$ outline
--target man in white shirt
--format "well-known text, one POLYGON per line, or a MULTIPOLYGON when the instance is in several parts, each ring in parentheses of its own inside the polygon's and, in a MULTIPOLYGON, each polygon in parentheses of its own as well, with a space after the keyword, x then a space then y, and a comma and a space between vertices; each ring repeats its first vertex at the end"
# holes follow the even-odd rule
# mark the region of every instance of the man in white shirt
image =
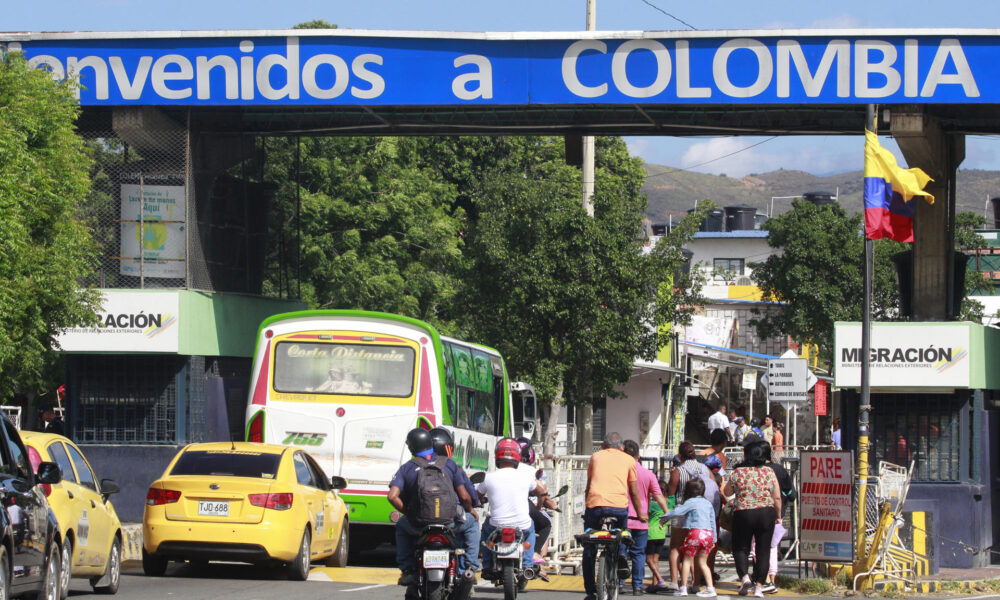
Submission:
MULTIPOLYGON (((524 540, 534 547, 535 532, 529 511, 528 496, 542 494, 546 491, 542 485, 537 482, 534 469, 519 469, 520 459, 520 447, 516 441, 506 437, 498 442, 495 454, 497 470, 487 474, 485 480, 476 487, 480 497, 489 501, 490 509, 490 516, 483 526, 481 539, 486 541, 495 529, 505 527, 519 528, 524 534, 524 540)), ((494 558, 492 552, 484 551, 482 564, 484 572, 493 570, 494 558)), ((533 567, 534 559, 532 552, 524 552, 522 564, 524 568, 533 567)))
POLYGON ((729 427, 730 423, 726 413, 726 405, 721 403, 718 407, 718 411, 710 416, 708 420, 708 426, 709 434, 716 429, 723 429, 729 436, 729 427))

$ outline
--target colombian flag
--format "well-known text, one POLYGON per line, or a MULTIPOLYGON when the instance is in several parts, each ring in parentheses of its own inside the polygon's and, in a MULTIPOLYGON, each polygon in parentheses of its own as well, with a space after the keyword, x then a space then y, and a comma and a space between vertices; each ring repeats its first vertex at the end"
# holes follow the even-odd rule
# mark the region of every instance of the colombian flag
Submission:
POLYGON ((866 130, 864 177, 864 194, 866 235, 867 239, 880 239, 886 237, 895 241, 912 243, 914 239, 913 234, 913 216, 915 212, 915 204, 911 201, 914 195, 922 195, 930 203, 934 202, 933 196, 922 189, 932 179, 919 168, 902 169, 898 166, 894 156, 880 145, 876 133, 866 130))

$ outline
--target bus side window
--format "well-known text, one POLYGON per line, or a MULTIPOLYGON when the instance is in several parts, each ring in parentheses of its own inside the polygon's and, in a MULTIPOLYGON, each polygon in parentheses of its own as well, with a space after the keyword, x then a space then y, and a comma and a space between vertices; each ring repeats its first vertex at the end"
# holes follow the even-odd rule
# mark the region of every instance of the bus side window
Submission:
POLYGON ((475 391, 464 388, 459 388, 458 393, 458 417, 455 426, 464 429, 472 429, 472 425, 474 412, 474 399, 475 391))
POLYGON ((484 392, 473 392, 475 400, 475 416, 474 429, 481 433, 493 434, 495 429, 495 422, 493 410, 493 399, 491 394, 484 392))
POLYGON ((444 344, 442 350, 442 354, 444 358, 445 374, 445 388, 446 404, 452 425, 460 426, 459 421, 456 381, 455 372, 450 344, 444 344))
POLYGON ((493 391, 491 400, 494 407, 494 414, 496 414, 494 435, 500 436, 504 436, 504 427, 506 416, 503 389, 503 378, 494 376, 492 379, 492 387, 493 391))

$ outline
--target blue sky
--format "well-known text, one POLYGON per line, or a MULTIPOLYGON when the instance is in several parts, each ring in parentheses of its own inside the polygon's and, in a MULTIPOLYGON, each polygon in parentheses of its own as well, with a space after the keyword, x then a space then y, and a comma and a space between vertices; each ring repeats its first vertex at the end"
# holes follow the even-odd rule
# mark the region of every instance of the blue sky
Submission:
MULTIPOLYGON (((368 29, 465 31, 566 31, 584 29, 585 0, 507 0, 488 2, 477 0, 268 0, 34 0, 30 2, 6 2, 0 18, 1 31, 70 31, 232 29, 277 29, 314 19, 324 19, 341 27, 368 29)), ((994 0, 882 0, 840 0, 832 2, 793 0, 703 0, 688 3, 674 0, 597 0, 597 28, 603 30, 710 30, 804 28, 970 28, 997 25, 998 3, 994 0)), ((826 174, 862 168, 863 136, 779 138, 755 145, 767 138, 753 137, 705 138, 628 137, 630 149, 648 162, 738 177, 783 168, 826 174)), ((969 136, 963 168, 1000 169, 1000 138, 969 136)), ((886 146, 902 159, 892 140, 884 140, 886 146)))

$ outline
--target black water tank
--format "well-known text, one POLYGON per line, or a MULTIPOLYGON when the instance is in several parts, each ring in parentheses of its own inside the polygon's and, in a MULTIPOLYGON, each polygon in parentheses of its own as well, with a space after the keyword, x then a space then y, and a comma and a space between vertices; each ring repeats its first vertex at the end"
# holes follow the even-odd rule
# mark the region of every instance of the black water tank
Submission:
POLYGON ((757 208, 742 204, 725 207, 725 219, 727 231, 745 231, 754 229, 755 217, 757 208))
POLYGON ((651 231, 653 236, 666 236, 667 232, 668 225, 660 223, 661 224, 651 224, 651 231))
POLYGON ((836 204, 836 195, 828 192, 820 191, 806 192, 802 196, 805 200, 817 206, 831 205, 836 204))
MULTIPOLYGON (((701 224, 699 231, 702 232, 722 232, 724 223, 724 212, 720 209, 714 209, 707 211, 706 215, 701 224)), ((690 215, 695 212, 695 209, 688 209, 687 213, 690 215)))
POLYGON ((994 229, 1000 229, 1000 197, 995 197, 990 200, 993 209, 994 221, 994 229))

